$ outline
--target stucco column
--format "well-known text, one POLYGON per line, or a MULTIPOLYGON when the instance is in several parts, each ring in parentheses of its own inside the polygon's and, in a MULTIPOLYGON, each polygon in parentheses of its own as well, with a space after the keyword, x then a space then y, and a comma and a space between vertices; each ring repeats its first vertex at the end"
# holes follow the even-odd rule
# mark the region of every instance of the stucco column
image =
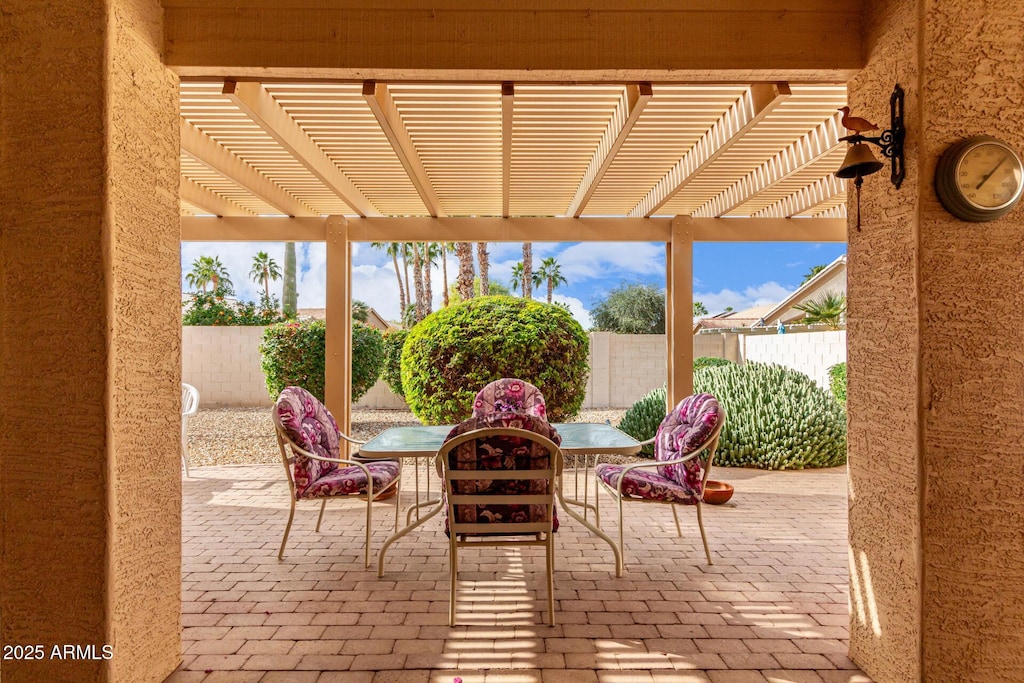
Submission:
POLYGON ((848 315, 850 447, 851 657, 878 682, 1018 680, 1024 665, 1024 483, 1021 448, 1024 438, 1024 308, 1021 294, 1024 208, 991 223, 971 224, 957 220, 939 205, 932 184, 937 158, 950 143, 972 135, 991 133, 1024 153, 1023 17, 1018 4, 973 3, 969 1, 873 0, 866 5, 867 68, 849 84, 852 112, 888 127, 888 97, 896 81, 907 91, 907 179, 899 191, 889 185, 888 168, 864 181, 861 233, 850 219, 848 315))
POLYGON ((328 216, 326 231, 326 262, 327 268, 326 285, 325 392, 325 403, 334 416, 340 427, 346 434, 351 433, 352 321, 351 310, 351 244, 348 238, 348 222, 344 216, 328 216))
POLYGON ((177 80, 160 62, 162 12, 158 0, 6 0, 0 25, 0 308, 0 509, 3 528, 0 579, 1 643, 39 646, 39 661, 7 660, 1 664, 5 681, 162 681, 180 662, 180 234, 178 222, 177 80))

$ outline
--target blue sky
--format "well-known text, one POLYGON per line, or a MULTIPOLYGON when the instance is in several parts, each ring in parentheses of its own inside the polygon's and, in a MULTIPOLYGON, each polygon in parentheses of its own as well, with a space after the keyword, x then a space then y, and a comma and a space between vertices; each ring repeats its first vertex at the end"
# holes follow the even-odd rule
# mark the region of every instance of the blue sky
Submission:
MULTIPOLYGON (((796 289, 811 266, 828 264, 847 250, 843 243, 697 243, 694 247, 694 298, 703 302, 712 315, 730 306, 737 311, 751 306, 777 303, 796 289)), ((554 299, 565 303, 586 328, 590 326, 589 310, 612 289, 624 283, 641 283, 664 287, 664 245, 660 243, 535 243, 533 247, 535 268, 544 257, 555 256, 568 283, 555 290, 554 299)), ((353 297, 365 301, 390 320, 399 318, 398 286, 391 260, 385 253, 362 243, 353 245, 353 297)), ((187 273, 198 256, 217 256, 225 264, 240 300, 257 300, 261 288, 249 279, 253 256, 260 250, 266 251, 283 267, 284 251, 283 243, 242 243, 186 242, 182 244, 182 273, 187 273)), ((320 243, 298 244, 299 279, 299 308, 324 308, 326 271, 324 244, 320 243)), ((522 257, 520 243, 490 243, 491 280, 508 286, 512 268, 522 257)), ((439 263, 433 275, 435 308, 441 300, 441 269, 439 263)), ((449 279, 454 281, 458 261, 450 254, 448 258, 449 279)), ((272 292, 281 297, 281 281, 271 283, 272 292)), ((533 296, 543 300, 547 291, 543 288, 533 296)))

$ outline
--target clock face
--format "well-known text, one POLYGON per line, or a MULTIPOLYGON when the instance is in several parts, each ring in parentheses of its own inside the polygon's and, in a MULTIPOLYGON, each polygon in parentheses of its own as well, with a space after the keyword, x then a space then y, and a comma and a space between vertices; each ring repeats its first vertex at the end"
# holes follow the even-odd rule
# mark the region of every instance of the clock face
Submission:
POLYGON ((955 181, 960 194, 969 205, 981 210, 998 210, 1013 204, 1020 196, 1023 182, 1022 175, 1021 162, 1012 149, 996 141, 986 141, 975 145, 964 151, 955 170, 955 181))

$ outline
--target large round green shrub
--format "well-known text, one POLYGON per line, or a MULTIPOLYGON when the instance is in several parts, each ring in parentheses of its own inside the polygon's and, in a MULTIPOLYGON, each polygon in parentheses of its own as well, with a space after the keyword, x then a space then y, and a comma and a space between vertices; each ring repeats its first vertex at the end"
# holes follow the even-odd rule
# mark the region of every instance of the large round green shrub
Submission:
POLYGON ((408 335, 408 330, 402 329, 393 329, 385 332, 383 336, 384 350, 384 365, 382 373, 382 378, 396 395, 404 397, 404 391, 401 380, 401 356, 404 343, 408 335))
POLYGON ((715 463, 727 466, 746 466, 774 470, 845 465, 847 448, 845 411, 829 393, 804 374, 784 366, 748 363, 742 366, 736 365, 706 368, 694 373, 695 391, 713 394, 726 410, 726 424, 721 434, 715 463))
POLYGON ((415 415, 426 424, 455 423, 469 416, 476 393, 490 381, 504 377, 516 377, 537 385, 545 397, 549 419, 556 421, 570 418, 578 412, 584 398, 588 373, 588 338, 580 324, 564 308, 535 301, 507 296, 476 297, 440 310, 428 316, 411 330, 404 344, 401 361, 401 378, 406 400, 415 415))
MULTIPOLYGON (((299 322, 285 322, 270 326, 264 332, 260 347, 262 369, 265 375, 268 392, 275 398, 286 386, 301 386, 320 400, 324 401, 325 369, 325 322, 319 319, 299 322)), ((352 360, 351 385, 352 401, 356 400, 366 393, 379 377, 384 361, 384 348, 382 334, 372 327, 353 321, 352 336, 352 360)))

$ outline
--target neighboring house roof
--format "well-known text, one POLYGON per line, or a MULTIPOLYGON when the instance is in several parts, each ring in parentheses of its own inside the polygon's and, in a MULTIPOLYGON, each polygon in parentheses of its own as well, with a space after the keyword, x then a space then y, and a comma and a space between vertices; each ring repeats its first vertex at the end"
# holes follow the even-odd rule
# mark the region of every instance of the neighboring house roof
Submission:
MULTIPOLYGON (((391 329, 395 329, 395 325, 384 319, 372 306, 369 310, 366 324, 382 331, 387 331, 391 329)), ((326 315, 326 309, 322 308, 305 308, 303 309, 298 309, 297 313, 300 317, 316 319, 325 319, 326 315)))
POLYGON ((800 287, 788 297, 774 307, 764 315, 764 325, 773 326, 781 319, 784 324, 802 320, 805 314, 793 307, 809 301, 826 292, 837 292, 845 295, 847 289, 846 284, 846 255, 841 255, 800 287))

